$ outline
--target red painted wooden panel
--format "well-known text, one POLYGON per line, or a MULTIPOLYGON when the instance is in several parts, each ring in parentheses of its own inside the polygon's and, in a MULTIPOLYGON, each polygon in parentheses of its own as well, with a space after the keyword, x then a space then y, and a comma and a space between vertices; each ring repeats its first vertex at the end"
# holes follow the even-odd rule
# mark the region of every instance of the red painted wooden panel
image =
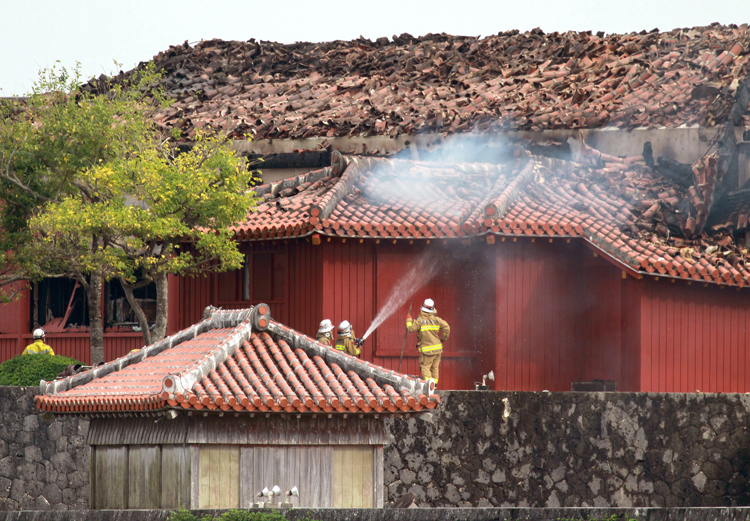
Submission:
POLYGON ((629 276, 622 283, 622 315, 621 320, 622 342, 622 363, 621 378, 618 382, 618 391, 637 391, 640 387, 640 332, 641 328, 640 315, 640 292, 641 282, 629 276))
POLYGON ((496 352, 496 389, 570 391, 570 382, 579 380, 583 374, 584 352, 582 348, 582 279, 580 275, 583 251, 580 246, 559 240, 552 243, 541 239, 534 242, 524 239, 514 242, 510 238, 496 243, 496 352))
POLYGON ((583 358, 583 371, 580 377, 583 381, 610 380, 620 383, 622 379, 622 283, 621 272, 599 256, 595 257, 592 252, 583 249, 583 258, 581 263, 578 305, 581 306, 579 313, 582 319, 581 330, 582 335, 580 340, 583 358))
MULTIPOLYGON (((52 347, 56 354, 76 359, 86 364, 90 363, 90 339, 87 333, 62 333, 58 334, 48 334, 45 342, 52 347)), ((143 340, 141 334, 131 333, 117 333, 115 334, 105 334, 104 342, 105 360, 109 361, 127 354, 133 349, 143 347, 143 340)), ((4 335, 0 336, 0 359, 4 361, 21 354, 25 346, 33 342, 31 334, 25 333, 17 336, 4 335)))
POLYGON ((713 285, 687 284, 681 281, 672 284, 666 280, 655 281, 646 279, 640 282, 642 291, 641 304, 642 336, 641 390, 657 392, 750 392, 750 382, 747 378, 748 366, 747 350, 750 346, 750 333, 747 329, 749 310, 747 290, 721 289, 713 285))
POLYGON ((323 245, 315 246, 306 241, 290 243, 288 253, 288 281, 286 293, 288 302, 287 325, 314 338, 322 317, 323 306, 322 299, 323 290, 322 251, 323 245))

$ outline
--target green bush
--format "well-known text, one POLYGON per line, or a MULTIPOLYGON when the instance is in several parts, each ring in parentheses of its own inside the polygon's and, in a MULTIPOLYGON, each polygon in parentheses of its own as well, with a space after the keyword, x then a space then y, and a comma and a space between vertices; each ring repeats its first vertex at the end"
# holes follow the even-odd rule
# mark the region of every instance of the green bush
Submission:
POLYGON ((54 380, 58 374, 71 364, 82 364, 79 361, 62 356, 55 356, 47 354, 36 354, 34 355, 20 355, 15 357, 0 364, 0 385, 19 386, 38 386, 42 379, 49 381, 54 380))
POLYGON ((286 517, 280 512, 270 512, 246 510, 241 510, 233 509, 226 512, 217 517, 212 517, 209 515, 205 515, 200 519, 191 512, 185 509, 171 512, 167 521, 286 521, 286 517))

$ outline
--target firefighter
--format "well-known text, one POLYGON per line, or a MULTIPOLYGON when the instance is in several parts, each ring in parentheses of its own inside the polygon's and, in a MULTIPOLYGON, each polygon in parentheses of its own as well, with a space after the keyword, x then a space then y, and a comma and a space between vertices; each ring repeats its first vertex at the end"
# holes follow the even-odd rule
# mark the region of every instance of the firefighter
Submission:
POLYGON ((328 346, 333 347, 333 336, 332 331, 334 327, 330 319, 324 319, 320 323, 316 338, 317 341, 322 344, 328 346))
POLYGON ((439 376, 439 367, 443 347, 441 343, 448 339, 450 334, 450 328, 448 323, 436 315, 433 299, 426 299, 416 320, 412 320, 411 316, 407 313, 406 325, 409 332, 416 332, 418 341, 417 348, 420 354, 419 360, 422 377, 426 380, 432 379, 437 387, 439 376))
POLYGON ((338 350, 354 356, 360 356, 360 349, 364 341, 364 340, 355 337, 353 329, 350 323, 346 319, 339 324, 337 332, 337 337, 335 347, 338 350))
POLYGON ((46 333, 42 328, 38 328, 33 331, 34 342, 26 347, 22 353, 22 355, 35 354, 49 354, 54 356, 54 352, 52 348, 48 345, 44 343, 46 333))

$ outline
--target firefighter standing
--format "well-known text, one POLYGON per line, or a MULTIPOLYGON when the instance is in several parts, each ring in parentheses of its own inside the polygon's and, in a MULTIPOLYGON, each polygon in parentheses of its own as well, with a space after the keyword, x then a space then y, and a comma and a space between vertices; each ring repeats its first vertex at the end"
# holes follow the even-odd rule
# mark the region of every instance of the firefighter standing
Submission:
POLYGON ((44 343, 46 333, 42 328, 38 328, 33 331, 34 342, 26 347, 22 353, 22 355, 33 354, 49 354, 54 356, 54 352, 52 348, 48 345, 44 343))
POLYGON ((450 328, 448 323, 437 316, 433 299, 426 299, 423 304, 419 316, 413 321, 411 316, 407 314, 406 326, 408 331, 417 334, 420 367, 423 379, 427 380, 432 379, 437 387, 439 376, 439 367, 443 347, 440 336, 442 332, 442 341, 446 341, 450 334, 450 328))
POLYGON ((360 356, 360 348, 364 340, 355 337, 353 329, 351 325, 348 321, 344 320, 339 324, 337 332, 338 334, 335 345, 336 350, 347 352, 345 353, 355 356, 360 356))
POLYGON ((316 336, 316 340, 320 343, 328 346, 333 347, 333 336, 332 331, 334 327, 330 319, 325 319, 319 324, 319 329, 316 336))

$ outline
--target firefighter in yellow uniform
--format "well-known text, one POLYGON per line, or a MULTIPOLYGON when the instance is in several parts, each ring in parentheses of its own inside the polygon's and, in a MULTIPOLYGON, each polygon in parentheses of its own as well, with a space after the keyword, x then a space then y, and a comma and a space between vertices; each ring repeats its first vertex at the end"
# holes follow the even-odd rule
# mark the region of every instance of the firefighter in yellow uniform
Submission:
POLYGON ((35 354, 49 354, 54 356, 54 352, 52 348, 48 345, 44 343, 45 337, 45 331, 40 328, 36 328, 33 332, 34 343, 27 346, 22 353, 22 355, 35 354))
POLYGON ((333 336, 332 331, 334 327, 330 319, 325 319, 319 324, 319 329, 316 336, 316 340, 320 343, 328 346, 333 347, 333 336))
POLYGON ((423 379, 427 380, 432 379, 437 387, 439 376, 439 367, 443 347, 441 343, 448 339, 450 334, 450 326, 446 321, 437 316, 433 299, 426 299, 416 320, 412 320, 411 316, 407 314, 406 326, 408 331, 417 334, 420 367, 423 379))
POLYGON ((360 350, 364 340, 355 337, 352 326, 348 321, 344 320, 338 325, 337 336, 335 347, 337 350, 345 352, 353 356, 359 356, 361 351, 360 350))

